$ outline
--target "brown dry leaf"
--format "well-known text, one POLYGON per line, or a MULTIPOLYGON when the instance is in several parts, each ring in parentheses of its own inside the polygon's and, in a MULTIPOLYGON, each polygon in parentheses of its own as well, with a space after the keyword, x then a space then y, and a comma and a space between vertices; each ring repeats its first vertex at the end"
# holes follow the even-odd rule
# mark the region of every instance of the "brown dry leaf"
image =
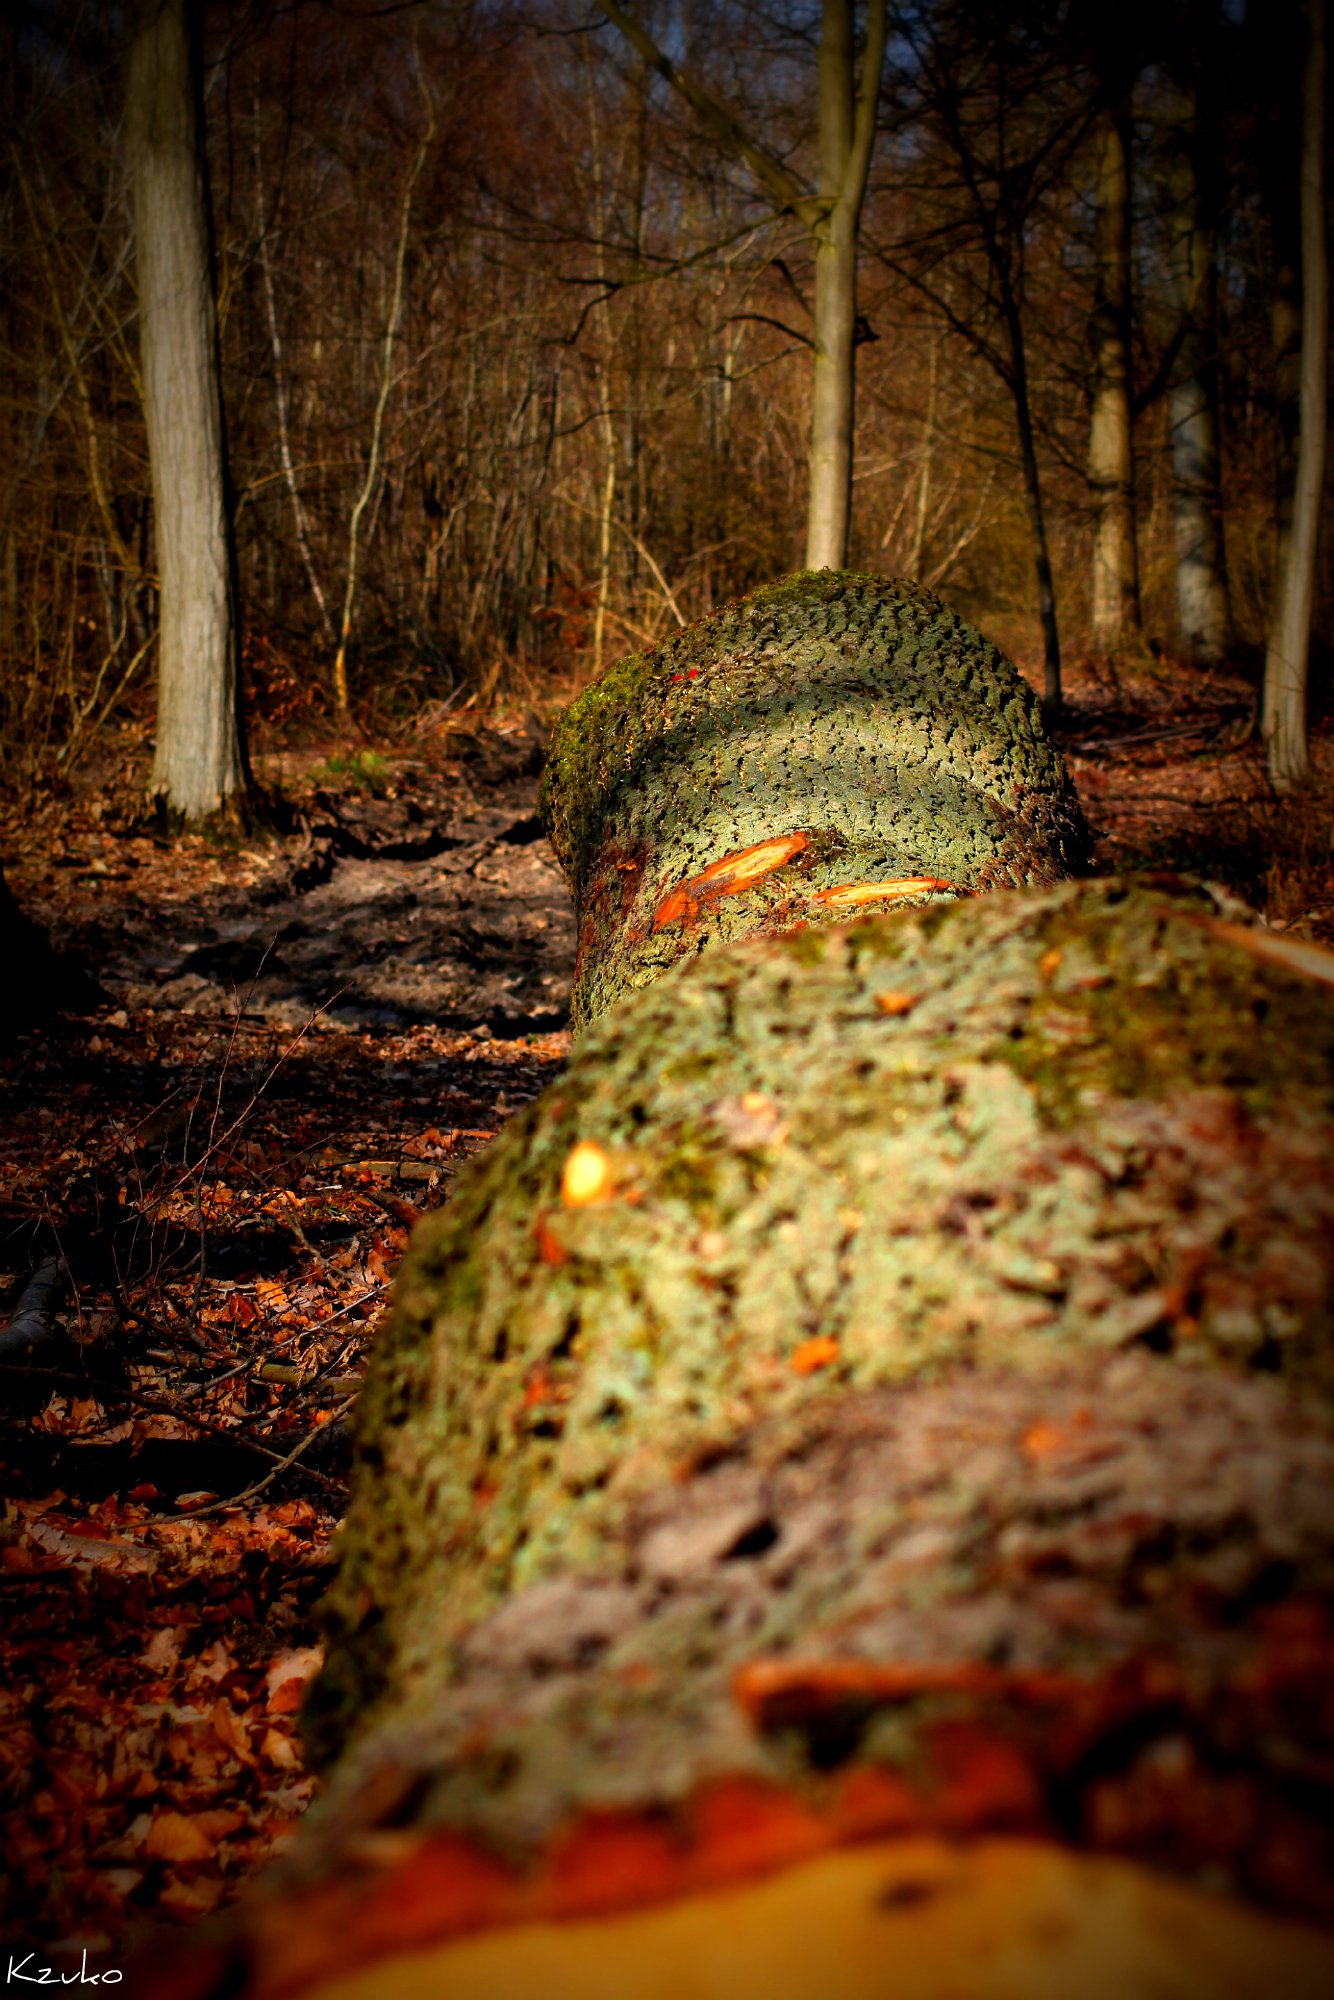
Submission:
POLYGON ((188 1922, 209 1914, 215 1909, 224 1892, 224 1884, 217 1877, 204 1877, 187 1882, 174 1878, 169 1879, 160 1893, 157 1906, 159 1910, 184 1922, 188 1922))
POLYGON ((179 1660, 183 1628, 175 1625, 161 1627, 155 1631, 140 1658, 143 1665, 153 1672, 165 1674, 175 1667, 179 1660))
POLYGON ((249 1733, 244 1723, 225 1700, 219 1700, 212 1709, 210 1719, 215 1734, 228 1750, 243 1763, 253 1766, 255 1761, 251 1748, 249 1733))
POLYGON ((267 1704, 270 1711, 277 1714, 294 1713, 301 1703, 307 1684, 323 1664, 323 1648, 318 1645, 292 1649, 277 1656, 266 1674, 267 1704))
POLYGON ((215 1853, 217 1841, 203 1825, 204 1815, 188 1815, 170 1810, 162 1810, 154 1815, 145 1843, 145 1852, 153 1858, 175 1863, 194 1863, 210 1860, 215 1853))
POLYGON ((45 1521, 33 1521, 26 1530, 33 1546, 44 1555, 55 1559, 60 1565, 82 1570, 101 1568, 147 1571, 151 1566, 151 1559, 145 1551, 131 1544, 114 1543, 88 1536, 72 1533, 45 1521))
POLYGON ((191 1685, 203 1679, 215 1683, 236 1670, 236 1661, 220 1638, 199 1657, 192 1667, 189 1676, 191 1685))
POLYGON ((278 1769, 292 1769, 299 1765, 300 1759, 295 1746, 290 1737, 272 1726, 267 1729, 261 1745, 261 1756, 278 1769))

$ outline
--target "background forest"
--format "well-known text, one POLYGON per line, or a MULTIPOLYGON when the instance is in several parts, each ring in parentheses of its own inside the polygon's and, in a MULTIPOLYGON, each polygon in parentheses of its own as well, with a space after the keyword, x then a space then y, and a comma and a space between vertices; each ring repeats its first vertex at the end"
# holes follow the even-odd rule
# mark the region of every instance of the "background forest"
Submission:
MULTIPOLYGON (((246 705, 259 724, 351 711, 375 730, 499 689, 529 698, 801 562, 810 415, 812 236, 597 8, 557 1, 402 5, 302 2, 206 8, 205 94, 224 402, 234 500, 246 705)), ((1027 666, 1042 658, 1044 569, 1055 580, 1044 650, 1112 660, 1259 658, 1294 478, 1300 321, 1298 150, 1305 29, 1297 7, 1198 0, 1110 9, 929 0, 891 10, 877 137, 861 221, 852 564, 938 587, 1027 666)), ((4 36, 3 307, 0 728, 10 772, 72 768, 108 720, 150 730, 156 563, 138 353, 134 250, 123 137, 125 10, 63 3, 8 8, 4 36)), ((814 182, 819 8, 713 0, 644 11, 661 49, 795 175, 814 182)), ((1314 625, 1328 634, 1331 554, 1324 549, 1314 625)))

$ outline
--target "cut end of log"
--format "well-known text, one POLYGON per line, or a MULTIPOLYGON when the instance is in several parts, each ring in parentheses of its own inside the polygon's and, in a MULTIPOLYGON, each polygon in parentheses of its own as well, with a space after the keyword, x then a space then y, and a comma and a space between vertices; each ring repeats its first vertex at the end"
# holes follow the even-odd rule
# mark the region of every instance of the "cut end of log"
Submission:
POLYGON ((1000 1837, 962 1846, 934 1837, 884 1839, 796 1856, 788 1864, 660 1901, 650 1891, 664 1860, 663 1835, 646 1826, 637 1848, 620 1829, 614 1857, 592 1844, 566 1857, 577 1876, 593 1861, 615 1861, 603 1889, 637 1891, 609 1922, 607 1907, 559 1916, 536 1909, 496 1925, 481 1915, 508 1892, 496 1865, 441 1852, 402 1862, 380 1893, 379 1950, 367 1958, 354 1906, 349 1936, 345 1908, 305 1909, 298 1898, 287 1912, 295 1929, 283 1936, 275 1909, 244 1962, 200 1959, 193 1980, 183 1965, 149 1983, 152 2000, 219 2000, 224 1990, 242 2000, 446 2000, 497 2000, 532 1992, 561 2000, 813 2000, 1005 2000, 1042 1995, 1153 1996, 1165 2000, 1321 2000, 1334 1988, 1334 1939, 1311 1927, 1245 1908, 1122 1860, 1078 1855, 1041 1839, 1000 1837), (450 1859, 467 1877, 468 1900, 481 1920, 462 1935, 431 1939, 432 1918, 460 1902, 440 1873, 450 1859))

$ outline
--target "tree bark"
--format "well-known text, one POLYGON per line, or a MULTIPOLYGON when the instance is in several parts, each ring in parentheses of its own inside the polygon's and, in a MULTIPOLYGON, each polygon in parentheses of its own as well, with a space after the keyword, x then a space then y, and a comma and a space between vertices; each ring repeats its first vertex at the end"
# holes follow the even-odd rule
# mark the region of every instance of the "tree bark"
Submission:
POLYGON ((160 619, 156 743, 151 788, 174 811, 196 821, 245 791, 246 775, 238 709, 236 605, 212 273, 197 25, 184 0, 143 0, 127 67, 126 116, 139 287, 143 392, 152 480, 160 592, 160 619))
POLYGON ((1232 639, 1222 515, 1217 366, 1216 204, 1210 191, 1219 169, 1209 154, 1216 141, 1212 118, 1202 119, 1197 93, 1203 84, 1183 90, 1176 132, 1178 151, 1171 176, 1175 231, 1175 289, 1185 328, 1176 375, 1169 394, 1179 628, 1186 653, 1201 664, 1216 664, 1227 655, 1232 639))
POLYGON ((1056 714, 1063 701, 1061 653, 1054 582, 1028 382, 1026 348, 1018 306, 1002 284, 1005 301, 1004 311, 1012 364, 1008 376, 1015 415, 1044 649, 1044 699, 1049 713, 1056 714))
POLYGON ((855 418, 855 367, 858 227, 873 142, 885 35, 884 0, 874 0, 868 11, 867 42, 858 100, 854 44, 854 0, 824 0, 819 58, 820 205, 825 215, 815 230, 814 357, 808 512, 805 565, 809 569, 843 569, 848 559, 855 418))
POLYGON ((1303 81, 1301 189, 1302 278, 1300 436, 1291 532, 1286 544, 1266 656, 1262 721, 1270 780, 1281 793, 1294 789, 1309 773, 1306 704, 1310 636, 1326 452, 1329 319, 1329 269, 1325 183, 1327 57, 1325 0, 1308 0, 1308 49, 1303 81))
POLYGON ((843 920, 879 905, 1057 879, 1087 859, 1088 835, 1063 763, 1043 734, 1037 703, 1011 663, 927 590, 840 571, 799 573, 614 666, 565 711, 553 734, 543 795, 547 823, 576 903, 580 940, 573 1001, 577 1028, 684 956, 753 931, 843 920))
POLYGON ((1094 360, 1094 391, 1090 431, 1089 476, 1095 507, 1092 613, 1094 639, 1099 648, 1114 652, 1139 630, 1140 612, 1134 502, 1130 352, 1130 171, 1129 120, 1125 105, 1115 104, 1104 113, 1099 137, 1097 171, 1097 296, 1090 326, 1094 360))
MULTIPOLYGON (((1118 1904, 1139 1943, 1105 1991, 1317 1995, 1334 1962, 1330 1938, 1268 1922, 1254 1904, 1327 1918, 1334 1860, 1328 1680, 1334 1647, 1330 1298, 1334 1296, 1334 958, 1239 926, 1207 891, 1095 881, 719 948, 635 995, 584 1038, 563 1077, 519 1116, 417 1233, 364 1391, 353 1499, 326 1614, 330 1649, 306 1722, 332 1773, 318 1823, 193 1993, 309 1994, 364 1967, 358 1995, 394 1978, 393 1950, 438 1950, 437 1989, 471 1995, 565 1963, 544 1918, 587 1922, 579 1964, 594 1995, 661 1992, 593 1918, 652 1902, 672 1904, 695 1946, 675 1986, 720 1991, 767 1992, 759 1938, 737 1936, 752 1878, 784 1870, 767 1905, 782 1962, 810 1950, 804 1867, 870 1840, 887 1904, 908 1835, 947 1870, 964 1839, 1020 1833, 1085 1884, 1123 1880, 1178 1914, 1156 1925, 1118 1904), (1060 1844, 1229 1883, 1251 1906, 1192 1899, 1140 1870, 1084 1877, 1060 1844)), ((992 1991, 949 1957, 945 1916, 927 1937, 889 1927, 846 1995, 992 1991)), ((1086 1991, 1095 1943, 1079 1896, 1073 1964, 1015 1990, 1086 1991)), ((829 1964, 860 1960, 852 1904, 837 1901, 818 1931, 829 1964)), ((1039 1952, 1018 1898, 997 1916, 1007 1950, 1039 1952)), ((824 1985, 780 1967, 774 1991, 801 2000, 824 1985)), ((985 1892, 1003 1841, 969 1881, 985 1892)))

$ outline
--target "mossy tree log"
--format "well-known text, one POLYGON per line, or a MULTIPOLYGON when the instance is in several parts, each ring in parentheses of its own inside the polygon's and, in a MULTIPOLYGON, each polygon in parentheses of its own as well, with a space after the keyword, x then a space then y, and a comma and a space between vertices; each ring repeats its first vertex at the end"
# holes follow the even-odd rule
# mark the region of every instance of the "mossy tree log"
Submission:
POLYGON ((1088 834, 1062 760, 1043 734, 1037 700, 1011 663, 934 595, 913 585, 822 570, 787 577, 614 667, 567 708, 554 730, 543 793, 543 813, 574 897, 579 928, 573 1019, 581 1028, 627 990, 649 983, 678 958, 718 941, 982 889, 1050 883, 1079 868, 1087 858, 1088 834))
POLYGON ((1334 960, 1245 928, 1205 890, 1099 881, 975 899, 711 949, 625 1000, 581 1039, 567 1073, 516 1119, 415 1237, 359 1414, 358 1468, 308 1728, 333 1774, 316 1826, 188 1990, 369 1995, 376 1980, 457 2000, 531 1975, 563 1993, 772 1993, 780 1998, 1054 1992, 1231 1996, 1328 1991, 1334 1942, 1291 1918, 1327 1917, 1334 1864, 1334 1509, 1334 1183, 1334 960), (964 1939, 999 1898, 1002 1976, 964 1939), (1142 1872, 1144 1863, 1242 1892, 1230 1903, 1142 1872), (838 1979, 810 1985, 811 1923, 838 1979), (611 1935, 597 1914, 662 1902, 611 1935), (752 1879, 786 1867, 776 1899, 752 1879))

